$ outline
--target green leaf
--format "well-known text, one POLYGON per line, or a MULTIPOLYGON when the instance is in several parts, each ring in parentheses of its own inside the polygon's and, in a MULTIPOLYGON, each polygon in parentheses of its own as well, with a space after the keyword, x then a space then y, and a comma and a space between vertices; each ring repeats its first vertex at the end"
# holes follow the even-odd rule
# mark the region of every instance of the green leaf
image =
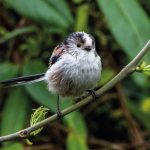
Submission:
MULTIPOLYGON (((17 88, 13 90, 9 97, 6 101, 3 111, 3 116, 1 122, 1 135, 5 135, 13 133, 18 131, 24 128, 25 123, 29 109, 29 102, 25 95, 23 90, 21 88, 17 88)), ((3 150, 23 150, 23 146, 20 143, 16 142, 14 143, 10 142, 6 142, 8 143, 4 143, 4 147, 3 150)))
POLYGON ((48 5, 50 5, 51 8, 52 6, 55 10, 56 11, 60 14, 63 15, 66 20, 71 23, 73 22, 73 18, 71 14, 71 12, 69 8, 66 0, 60 0, 62 1, 58 0, 44 0, 46 1, 48 5))
POLYGON ((82 135, 83 139, 85 139, 87 135, 87 131, 83 116, 82 117, 81 113, 78 111, 71 113, 65 117, 67 120, 67 125, 73 129, 75 130, 73 131, 77 134, 82 135), (74 123, 75 120, 79 120, 75 122, 74 123))
MULTIPOLYGON (((98 3, 104 14, 105 15, 108 22, 108 24, 112 33, 118 42, 131 59, 135 57, 135 56, 139 51, 146 43, 150 38, 150 22, 149 18, 146 14, 142 8, 139 4, 137 0, 98 0, 98 3)), ((150 54, 147 54, 145 58, 146 62, 150 62, 150 54)))
POLYGON ((37 21, 42 24, 50 25, 64 28, 68 28, 72 23, 72 19, 73 20, 71 15, 67 4, 66 1, 63 0, 59 1, 59 4, 55 2, 51 2, 47 0, 29 0, 31 1, 23 0, 5 0, 6 4, 10 7, 12 8, 17 12, 22 15, 30 18, 36 21, 37 21), (60 5, 66 7, 60 10, 60 5))
POLYGON ((136 71, 139 72, 143 73, 147 75, 150 75, 150 65, 149 65, 145 62, 143 61, 140 65, 135 68, 136 71))
POLYGON ((29 145, 33 145, 33 141, 32 143, 29 139, 25 139, 26 144, 29 145))
MULTIPOLYGON (((65 122, 68 127, 70 132, 68 133, 67 142, 67 149, 70 150, 78 149, 79 150, 86 150, 88 149, 87 144, 87 130, 86 125, 84 119, 82 115, 79 111, 74 111, 76 112, 73 112, 65 116, 64 119, 65 122)), ((63 109, 69 107, 71 105, 73 105, 73 101, 70 99, 63 99, 65 100, 61 101, 61 105, 63 109)))
POLYGON ((85 146, 85 143, 81 143, 85 140, 83 139, 79 136, 78 135, 73 133, 72 131, 68 136, 67 141, 67 149, 70 150, 88 150, 88 148, 89 147, 85 146))
MULTIPOLYGON (((32 126, 41 121, 45 119, 45 115, 48 113, 49 109, 42 106, 38 107, 40 108, 35 109, 35 110, 31 116, 30 122, 30 126, 32 126)), ((43 128, 44 127, 40 128, 30 133, 30 135, 36 135, 42 131, 43 128)))
POLYGON ((21 88, 17 88, 13 90, 6 101, 3 111, 3 114, 1 126, 1 135, 6 135, 11 133, 16 132, 20 130, 24 127, 27 116, 27 115, 29 108, 29 102, 25 95, 23 90, 21 88))
POLYGON ((67 149, 70 150, 88 150, 87 141, 87 130, 86 125, 84 121, 84 119, 80 113, 81 112, 78 111, 74 112, 66 116, 65 117, 65 121, 68 126, 70 129, 70 131, 68 135, 67 142, 67 149))
MULTIPOLYGON (((30 126, 32 126, 45 119, 45 115, 48 113, 49 109, 45 107, 41 106, 39 108, 35 109, 31 116, 30 121, 30 126)), ((43 129, 43 127, 40 128, 30 133, 30 135, 33 135, 34 136, 40 133, 43 129)), ((25 140, 28 145, 32 145, 34 143, 32 142, 28 139, 25 140)))
POLYGON ((4 62, 6 63, 1 63, 0 66, 0 80, 5 80, 16 76, 18 72, 19 67, 16 65, 14 65, 8 62, 4 62))

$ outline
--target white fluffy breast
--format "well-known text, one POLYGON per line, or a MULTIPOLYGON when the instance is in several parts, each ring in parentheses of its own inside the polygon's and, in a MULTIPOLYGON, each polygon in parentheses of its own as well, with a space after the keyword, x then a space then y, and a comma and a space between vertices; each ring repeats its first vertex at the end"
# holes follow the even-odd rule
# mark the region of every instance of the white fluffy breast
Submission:
MULTIPOLYGON (((94 56, 96 55, 92 52, 89 52, 89 54, 85 56, 82 56, 85 58, 81 58, 79 59, 77 65, 78 63, 78 72, 77 79, 76 79, 78 83, 78 85, 82 90, 83 88, 83 91, 93 88, 93 87, 99 79, 101 74, 101 61, 99 56, 94 56)), ((80 57, 82 57, 81 55, 80 57)))
POLYGON ((94 52, 92 51, 88 53, 86 52, 82 52, 76 57, 73 56, 69 54, 64 54, 62 58, 57 62, 50 67, 46 73, 45 77, 47 82, 48 82, 48 86, 50 91, 55 92, 60 95, 63 96, 79 96, 85 91, 92 88, 96 83, 99 80, 101 72, 101 61, 99 56, 96 56, 94 52), (52 77, 56 76, 55 79, 52 77))

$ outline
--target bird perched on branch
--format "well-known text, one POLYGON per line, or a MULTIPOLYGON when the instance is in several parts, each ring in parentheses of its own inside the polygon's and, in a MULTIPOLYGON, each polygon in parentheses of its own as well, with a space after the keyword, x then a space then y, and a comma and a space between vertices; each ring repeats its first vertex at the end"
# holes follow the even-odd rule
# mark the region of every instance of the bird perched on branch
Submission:
POLYGON ((28 83, 33 83, 38 82, 44 80, 47 82, 49 91, 53 92, 59 95, 57 101, 57 113, 60 118, 61 114, 59 107, 59 96, 66 97, 76 97, 93 88, 96 83, 99 79, 101 74, 101 61, 100 57, 97 53, 95 47, 95 41, 93 37, 91 35, 84 32, 74 32, 69 35, 65 40, 65 41, 58 45, 54 50, 51 56, 48 69, 46 73, 27 76, 15 78, 10 80, 0 81, 0 85, 1 84, 6 87, 9 86, 16 86, 28 83))

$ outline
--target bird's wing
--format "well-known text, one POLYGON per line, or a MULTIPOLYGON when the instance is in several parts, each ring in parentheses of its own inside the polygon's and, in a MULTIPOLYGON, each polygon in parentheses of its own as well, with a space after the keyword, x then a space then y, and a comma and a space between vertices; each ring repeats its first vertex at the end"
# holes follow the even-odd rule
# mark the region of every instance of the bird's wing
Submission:
MULTIPOLYGON (((0 85, 2 85, 4 87, 9 87, 21 85, 25 84, 29 84, 41 81, 45 79, 45 75, 43 72, 42 74, 38 74, 27 76, 19 77, 7 80, 1 81, 0 80, 0 85)), ((63 52, 64 46, 63 48, 63 44, 59 45, 54 49, 54 50, 50 59, 50 63, 49 61, 50 66, 54 64, 56 62, 57 62, 63 52)))
POLYGON ((61 44, 62 45, 58 45, 54 50, 51 56, 49 63, 50 66, 57 62, 64 50, 64 46, 61 44))

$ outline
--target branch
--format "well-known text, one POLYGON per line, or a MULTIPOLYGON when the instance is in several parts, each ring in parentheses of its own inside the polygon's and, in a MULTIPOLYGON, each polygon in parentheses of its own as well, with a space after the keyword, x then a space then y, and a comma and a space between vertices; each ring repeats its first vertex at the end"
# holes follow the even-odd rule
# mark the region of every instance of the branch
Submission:
MULTIPOLYGON (((111 80, 103 86, 103 87, 96 91, 94 92, 98 95, 96 96, 99 97, 107 91, 111 89, 114 85, 122 80, 130 74, 134 72, 136 67, 140 61, 148 51, 150 48, 150 40, 149 40, 142 50, 138 53, 136 57, 125 67, 111 80)), ((39 122, 31 127, 29 127, 18 132, 8 135, 0 137, 0 143, 3 142, 13 140, 15 139, 26 138, 30 136, 30 133, 44 126, 49 123, 54 121, 58 119, 56 114, 54 114, 54 115, 48 118, 43 120, 44 121, 39 122)), ((73 105, 65 109, 61 112, 63 116, 64 116, 78 109, 79 109, 85 105, 93 100, 91 95, 89 96, 84 98, 80 101, 73 105)))

